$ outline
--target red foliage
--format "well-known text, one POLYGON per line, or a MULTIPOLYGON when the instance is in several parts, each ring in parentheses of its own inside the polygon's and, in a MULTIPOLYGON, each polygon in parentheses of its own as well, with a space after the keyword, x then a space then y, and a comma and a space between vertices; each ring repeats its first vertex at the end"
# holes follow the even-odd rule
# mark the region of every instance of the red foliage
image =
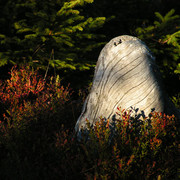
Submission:
POLYGON ((56 107, 63 107, 64 103, 68 100, 69 91, 68 87, 64 88, 57 79, 54 78, 48 79, 48 82, 43 79, 43 77, 38 74, 38 70, 31 69, 29 66, 18 68, 15 65, 11 70, 10 75, 11 75, 10 79, 9 79, 4 82, 0 82, 0 100, 4 108, 3 117, 2 122, 6 120, 9 124, 11 119, 13 122, 22 120, 24 116, 37 116, 39 112, 46 112, 48 111, 53 112, 57 110, 56 107))

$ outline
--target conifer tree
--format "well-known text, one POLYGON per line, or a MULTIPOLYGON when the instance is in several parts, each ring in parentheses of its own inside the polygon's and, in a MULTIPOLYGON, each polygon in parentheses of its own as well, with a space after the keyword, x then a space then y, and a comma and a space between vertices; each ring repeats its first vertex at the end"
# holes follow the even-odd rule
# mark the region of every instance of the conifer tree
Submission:
POLYGON ((154 13, 157 19, 153 24, 148 26, 144 28, 140 27, 136 29, 136 32, 139 38, 146 42, 146 43, 151 50, 152 50, 156 57, 157 62, 163 74, 166 89, 171 97, 177 108, 180 108, 180 97, 179 86, 178 86, 180 78, 180 24, 180 17, 179 15, 175 15, 175 10, 173 9, 163 16, 158 12, 154 13))
POLYGON ((97 42, 96 38, 101 35, 94 34, 94 30, 101 27, 105 21, 105 17, 99 17, 95 18, 82 16, 83 7, 88 3, 92 3, 94 0, 47 0, 43 1, 29 0, 16 0, 18 1, 7 0, 0 4, 1 15, 0 22, 0 66, 10 63, 15 64, 21 64, 28 63, 34 66, 39 66, 42 68, 46 68, 48 64, 59 69, 79 69, 81 70, 90 68, 94 63, 84 58, 84 55, 89 52, 94 48, 102 45, 102 42, 97 42))
POLYGON ((165 73, 166 72, 170 72, 180 74, 180 62, 179 64, 180 58, 180 16, 178 15, 174 15, 175 11, 176 10, 172 9, 164 16, 162 16, 159 12, 155 12, 155 15, 158 20, 156 22, 155 20, 153 25, 150 25, 144 28, 140 27, 136 29, 136 32, 139 38, 146 42, 150 48, 157 57, 158 62, 157 63, 161 66, 165 73))

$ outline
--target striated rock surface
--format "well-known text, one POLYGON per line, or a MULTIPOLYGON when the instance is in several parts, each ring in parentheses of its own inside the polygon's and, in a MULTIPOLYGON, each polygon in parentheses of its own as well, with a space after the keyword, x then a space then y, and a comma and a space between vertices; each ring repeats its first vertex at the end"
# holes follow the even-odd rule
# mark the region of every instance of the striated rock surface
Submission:
POLYGON ((92 125, 97 121, 98 121, 100 117, 112 120, 114 118, 116 118, 117 107, 120 107, 124 109, 129 109, 132 107, 141 111, 147 115, 154 109, 159 112, 166 112, 166 113, 179 115, 179 113, 164 91, 159 70, 155 62, 155 58, 152 54, 148 48, 142 41, 135 37, 124 35, 115 38, 105 45, 101 52, 96 65, 92 87, 90 93, 86 99, 83 107, 82 112, 76 124, 75 130, 78 132, 82 128, 86 128, 86 117, 92 125))

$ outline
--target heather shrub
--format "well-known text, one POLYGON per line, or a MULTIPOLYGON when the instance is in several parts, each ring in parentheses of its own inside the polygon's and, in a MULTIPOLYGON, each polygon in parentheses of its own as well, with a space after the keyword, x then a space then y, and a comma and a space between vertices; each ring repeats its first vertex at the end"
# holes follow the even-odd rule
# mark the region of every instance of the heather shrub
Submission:
POLYGON ((139 113, 134 117, 131 116, 131 111, 127 112, 119 109, 117 113, 120 117, 116 120, 116 124, 113 125, 113 130, 109 121, 101 118, 99 122, 96 123, 94 127, 91 127, 87 119, 88 133, 88 140, 87 137, 87 130, 82 133, 82 137, 80 142, 78 142, 74 139, 72 140, 65 132, 57 134, 57 141, 56 146, 59 152, 63 153, 61 161, 61 171, 63 168, 64 177, 71 179, 78 177, 85 179, 158 179, 156 178, 165 179, 176 179, 178 166, 177 162, 178 148, 178 134, 175 117, 155 112, 152 112, 148 117, 144 117, 143 121, 139 121, 139 113))
POLYGON ((27 66, 19 68, 15 66, 11 70, 9 79, 5 81, 0 81, 0 108, 1 112, 0 121, 0 173, 2 179, 49 179, 122 179, 178 179, 178 162, 177 158, 179 141, 178 128, 175 117, 156 112, 152 112, 148 117, 144 116, 142 120, 139 119, 140 115, 137 111, 127 111, 117 108, 117 118, 113 123, 106 119, 102 118, 92 128, 87 119, 87 130, 82 132, 82 137, 80 141, 76 138, 74 127, 80 111, 81 101, 72 100, 70 88, 65 88, 61 85, 58 77, 45 80, 39 75, 38 70, 34 70, 27 66))
POLYGON ((65 115, 69 111, 64 112, 64 108, 68 106, 71 93, 69 87, 64 88, 60 83, 59 77, 53 77, 45 79, 35 70, 29 67, 19 67, 14 66, 11 71, 9 79, 0 82, 0 133, 0 149, 2 153, 1 155, 0 166, 2 170, 0 174, 5 179, 19 179, 21 176, 27 179, 25 175, 29 175, 29 179, 36 178, 45 173, 43 168, 47 167, 46 160, 48 163, 51 156, 53 143, 56 130, 59 130, 62 124, 68 123, 65 115))
POLYGON ((48 114, 50 116, 58 110, 63 108, 64 104, 68 101, 69 97, 69 89, 60 85, 59 77, 55 78, 51 77, 48 81, 44 80, 42 76, 38 75, 38 70, 34 70, 29 67, 23 67, 19 69, 14 65, 10 73, 10 79, 4 82, 0 82, 0 99, 3 113, 2 114, 1 124, 6 125, 6 127, 19 126, 26 123, 32 119, 37 118, 40 114, 45 116, 48 114))

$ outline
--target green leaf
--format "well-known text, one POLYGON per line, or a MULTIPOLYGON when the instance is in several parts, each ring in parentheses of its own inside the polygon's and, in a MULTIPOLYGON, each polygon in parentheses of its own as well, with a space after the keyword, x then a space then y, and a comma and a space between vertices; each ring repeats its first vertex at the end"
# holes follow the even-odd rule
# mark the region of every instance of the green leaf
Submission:
POLYGON ((93 0, 83 0, 88 3, 93 3, 95 1, 93 0))
POLYGON ((163 18, 168 20, 175 12, 175 11, 176 10, 172 9, 164 16, 165 17, 163 18))
POLYGON ((174 73, 179 74, 180 74, 180 63, 178 63, 176 70, 175 69, 174 73))
POLYGON ((25 39, 29 39, 36 38, 38 36, 35 34, 27 34, 29 35, 25 35, 25 39))
POLYGON ((159 18, 159 19, 162 23, 164 21, 164 17, 158 12, 155 12, 156 17, 159 18))
POLYGON ((5 39, 7 37, 5 35, 1 34, 0 35, 0 39, 5 39))
POLYGON ((41 37, 42 42, 45 42, 46 41, 46 37, 42 36, 41 37))
POLYGON ((18 30, 17 33, 32 32, 32 29, 28 28, 22 28, 18 30))

